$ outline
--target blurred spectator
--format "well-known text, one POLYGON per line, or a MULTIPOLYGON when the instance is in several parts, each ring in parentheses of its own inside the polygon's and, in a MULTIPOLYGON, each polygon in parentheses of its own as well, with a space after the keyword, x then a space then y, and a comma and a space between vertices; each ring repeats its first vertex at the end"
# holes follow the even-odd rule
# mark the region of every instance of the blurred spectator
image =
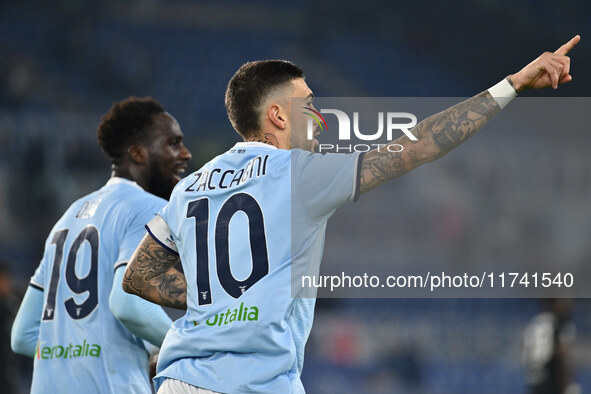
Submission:
POLYGON ((523 363, 526 370, 526 379, 530 394, 581 394, 580 386, 574 382, 572 367, 569 362, 570 352, 575 340, 576 329, 571 319, 573 308, 573 299, 548 299, 544 301, 546 311, 534 317, 524 331, 523 363))
POLYGON ((27 103, 34 91, 36 83, 35 78, 35 72, 33 62, 27 57, 19 53, 14 53, 9 56, 3 67, 2 73, 2 84, 5 90, 4 94, 8 107, 15 109, 20 108, 27 103))

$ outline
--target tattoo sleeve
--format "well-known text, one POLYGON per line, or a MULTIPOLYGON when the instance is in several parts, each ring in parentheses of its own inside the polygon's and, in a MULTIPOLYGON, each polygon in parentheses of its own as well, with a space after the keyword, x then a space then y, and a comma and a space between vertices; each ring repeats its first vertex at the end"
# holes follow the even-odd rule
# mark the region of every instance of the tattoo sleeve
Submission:
POLYGON ((474 135, 495 115, 501 110, 487 90, 440 113, 433 115, 419 123, 411 130, 419 141, 411 141, 406 135, 391 143, 404 146, 401 152, 389 152, 387 148, 375 149, 367 153, 362 159, 360 183, 360 192, 364 193, 425 163, 433 161, 441 157, 474 135))
POLYGON ((186 280, 184 275, 173 266, 180 261, 179 256, 169 251, 156 242, 150 235, 146 234, 133 255, 126 269, 122 285, 125 292, 137 295, 147 300, 161 305, 179 309, 186 309, 186 280))

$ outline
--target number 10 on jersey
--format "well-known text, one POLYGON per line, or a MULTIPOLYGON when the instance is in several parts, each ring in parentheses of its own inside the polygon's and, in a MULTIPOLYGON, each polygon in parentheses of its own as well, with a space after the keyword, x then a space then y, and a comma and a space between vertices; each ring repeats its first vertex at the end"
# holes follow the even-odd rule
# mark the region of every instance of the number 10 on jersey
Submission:
MULTIPOLYGON (((254 197, 245 193, 233 194, 223 205, 217 216, 214 233, 215 255, 217 276, 220 284, 226 293, 234 298, 238 298, 248 289, 269 273, 269 266, 263 215, 260 206, 254 197), (232 218, 239 210, 247 214, 249 233, 238 236, 249 237, 252 265, 251 274, 244 280, 237 280, 231 272, 230 257, 229 225, 232 218)), ((197 272, 196 277, 199 305, 207 305, 212 303, 209 269, 209 247, 208 238, 209 216, 209 198, 203 198, 189 202, 186 217, 195 219, 197 272)))

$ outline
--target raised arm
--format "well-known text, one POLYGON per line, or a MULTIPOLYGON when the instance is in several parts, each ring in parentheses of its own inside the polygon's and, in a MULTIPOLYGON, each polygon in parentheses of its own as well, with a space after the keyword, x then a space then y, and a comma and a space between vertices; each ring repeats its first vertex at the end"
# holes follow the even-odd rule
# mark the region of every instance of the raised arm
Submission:
POLYGON ((184 275, 173 266, 180 261, 179 256, 163 247, 148 234, 146 234, 133 255, 125 271, 122 284, 123 288, 127 293, 134 294, 154 303, 179 309, 186 309, 186 280, 184 275))
MULTIPOLYGON (((403 146, 402 152, 391 152, 385 147, 368 152, 362 159, 360 186, 360 192, 364 193, 423 164, 438 159, 474 135, 502 109, 499 103, 491 95, 489 90, 481 93, 444 111, 429 117, 415 126, 411 131, 419 140, 411 141, 406 135, 391 143, 403 146)), ((537 89, 551 86, 555 89, 561 84, 571 81, 570 68, 570 60, 566 55, 581 39, 578 35, 552 53, 546 52, 515 74, 508 76, 507 80, 518 94, 525 89, 537 89)))

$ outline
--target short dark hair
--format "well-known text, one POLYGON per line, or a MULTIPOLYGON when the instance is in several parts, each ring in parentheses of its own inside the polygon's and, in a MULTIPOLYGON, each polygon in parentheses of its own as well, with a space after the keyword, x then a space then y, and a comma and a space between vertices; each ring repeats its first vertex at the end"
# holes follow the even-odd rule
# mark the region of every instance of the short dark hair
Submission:
POLYGON ((117 163, 124 155, 128 148, 132 145, 142 143, 146 141, 148 137, 148 132, 152 125, 154 115, 165 112, 163 106, 157 101, 150 97, 139 98, 137 97, 130 97, 122 101, 114 103, 111 108, 102 118, 101 122, 98 127, 97 134, 99 144, 102 149, 110 158, 112 162, 117 163))
POLYGON ((244 63, 234 75, 228 84, 225 99, 225 103, 229 119, 237 132, 244 138, 248 138, 261 127, 259 119, 258 107, 266 96, 277 87, 298 78, 305 78, 303 70, 291 62, 283 60, 263 60, 244 63))

